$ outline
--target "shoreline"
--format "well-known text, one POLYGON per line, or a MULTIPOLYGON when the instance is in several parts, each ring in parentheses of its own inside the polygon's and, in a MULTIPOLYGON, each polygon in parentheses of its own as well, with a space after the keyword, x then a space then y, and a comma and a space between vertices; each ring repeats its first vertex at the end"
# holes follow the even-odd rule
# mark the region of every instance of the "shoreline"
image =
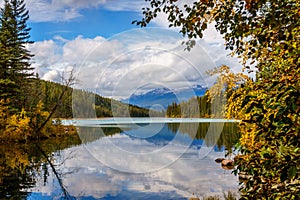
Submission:
POLYGON ((237 123, 241 121, 239 120, 232 119, 212 118, 176 118, 156 117, 152 118, 142 117, 110 117, 106 118, 80 118, 64 119, 60 119, 63 126, 64 125, 72 125, 76 126, 83 125, 99 125, 120 124, 128 124, 159 123, 221 123, 232 122, 232 123, 236 122, 237 123))

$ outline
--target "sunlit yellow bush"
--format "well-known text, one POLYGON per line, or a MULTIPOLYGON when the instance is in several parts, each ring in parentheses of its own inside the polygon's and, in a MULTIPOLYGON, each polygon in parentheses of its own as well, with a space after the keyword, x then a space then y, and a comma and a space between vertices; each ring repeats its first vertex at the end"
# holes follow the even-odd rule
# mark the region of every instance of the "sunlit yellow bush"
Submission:
MULTIPOLYGON (((0 141, 26 141, 33 138, 37 138, 36 131, 45 121, 49 115, 49 112, 43 110, 43 103, 39 102, 32 112, 26 112, 23 108, 20 113, 14 114, 10 114, 7 106, 8 102, 1 99, 0 104, 0 141)), ((47 135, 47 131, 54 129, 51 123, 51 119, 49 121, 41 132, 39 136, 43 135, 47 135)))
POLYGON ((21 140, 27 140, 30 136, 32 132, 32 130, 30 126, 30 118, 29 118, 24 110, 23 109, 21 113, 12 115, 7 118, 6 123, 5 129, 2 133, 2 136, 9 139, 10 140, 20 141, 21 140))

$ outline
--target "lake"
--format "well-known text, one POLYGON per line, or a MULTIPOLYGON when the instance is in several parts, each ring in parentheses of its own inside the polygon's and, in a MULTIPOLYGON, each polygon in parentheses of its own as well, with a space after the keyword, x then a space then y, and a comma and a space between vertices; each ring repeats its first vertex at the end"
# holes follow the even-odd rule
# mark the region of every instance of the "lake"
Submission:
POLYGON ((0 172, 0 185, 1 199, 5 197, 21 197, 21 199, 128 199, 187 199, 198 196, 221 195, 229 190, 237 191, 238 185, 238 179, 228 170, 224 169, 214 161, 216 158, 223 157, 228 154, 233 156, 232 147, 238 139, 239 135, 235 121, 230 121, 214 119, 200 119, 134 118, 112 118, 108 119, 91 119, 63 120, 63 124, 75 124, 78 135, 67 138, 57 138, 52 141, 45 141, 41 144, 20 146, 7 146, 1 150, 2 159, 6 158, 5 162, 1 161, 0 172), (27 166, 23 169, 16 169, 9 161, 13 156, 18 158, 17 162, 27 166), (10 171, 6 170, 5 165, 9 165, 10 171), (48 162, 45 158, 44 154, 48 155, 48 162), (22 154, 26 154, 27 161, 22 154))

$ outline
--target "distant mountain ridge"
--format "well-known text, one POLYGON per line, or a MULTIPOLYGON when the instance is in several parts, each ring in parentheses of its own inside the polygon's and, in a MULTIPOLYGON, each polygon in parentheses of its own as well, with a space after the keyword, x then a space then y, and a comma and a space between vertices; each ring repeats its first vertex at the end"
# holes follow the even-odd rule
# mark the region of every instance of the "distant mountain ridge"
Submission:
POLYGON ((126 103, 134 105, 145 108, 150 108, 157 109, 158 107, 154 105, 159 105, 164 109, 165 109, 171 104, 174 102, 179 103, 183 101, 186 101, 192 97, 197 96, 203 96, 208 88, 197 85, 196 85, 191 88, 180 88, 175 90, 171 90, 167 88, 157 88, 141 94, 134 94, 129 97, 131 98, 120 100, 124 103, 126 103))

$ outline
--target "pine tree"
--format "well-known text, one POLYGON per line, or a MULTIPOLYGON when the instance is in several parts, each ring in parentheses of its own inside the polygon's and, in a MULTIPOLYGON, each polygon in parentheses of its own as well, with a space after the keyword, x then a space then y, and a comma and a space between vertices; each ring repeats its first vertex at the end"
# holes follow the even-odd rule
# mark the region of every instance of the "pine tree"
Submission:
POLYGON ((0 66, 1 70, 0 75, 0 98, 10 99, 12 107, 18 110, 25 106, 25 102, 26 86, 28 85, 29 77, 33 76, 32 69, 33 69, 30 64, 30 60, 32 56, 26 48, 26 44, 31 43, 29 34, 30 28, 28 28, 26 23, 29 18, 29 14, 25 7, 24 0, 5 0, 4 7, 0 11, 0 66))
POLYGON ((10 98, 14 95, 13 94, 12 88, 16 87, 15 83, 12 79, 11 76, 10 63, 12 54, 12 50, 13 49, 9 48, 10 42, 10 38, 12 38, 12 35, 10 29, 9 24, 12 23, 11 17, 12 9, 10 5, 6 2, 5 2, 4 6, 5 7, 0 10, 1 17, 0 30, 0 68, 1 66, 0 75, 0 86, 1 98, 8 99, 6 98, 10 98))

